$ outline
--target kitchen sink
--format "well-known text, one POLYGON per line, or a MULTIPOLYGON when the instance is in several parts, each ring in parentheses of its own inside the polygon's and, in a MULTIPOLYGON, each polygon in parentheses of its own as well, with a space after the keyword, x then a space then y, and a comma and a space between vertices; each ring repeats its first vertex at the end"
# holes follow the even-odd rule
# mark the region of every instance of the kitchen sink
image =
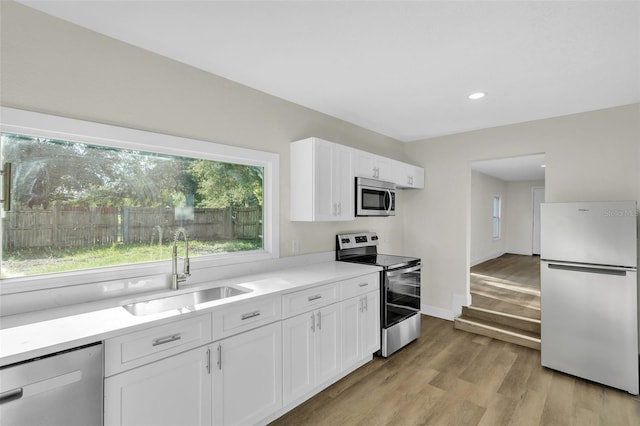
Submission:
POLYGON ((235 296, 247 293, 253 290, 234 287, 221 286, 189 293, 165 297, 123 305, 123 308, 132 314, 137 316, 141 316, 153 314, 175 309, 189 307, 203 303, 235 296))

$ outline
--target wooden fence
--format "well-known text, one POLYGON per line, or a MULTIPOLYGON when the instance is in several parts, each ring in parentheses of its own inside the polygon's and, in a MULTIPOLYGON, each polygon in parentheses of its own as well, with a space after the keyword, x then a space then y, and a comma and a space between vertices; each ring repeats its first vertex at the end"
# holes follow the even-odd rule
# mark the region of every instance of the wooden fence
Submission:
POLYGON ((172 241, 175 229, 181 226, 186 228, 190 239, 202 241, 231 240, 239 239, 256 240, 262 237, 262 207, 236 208, 196 208, 187 219, 176 218, 174 208, 135 208, 54 206, 47 209, 27 209, 7 212, 3 224, 2 242, 4 250, 9 250, 50 247, 60 248, 99 245, 108 245, 119 242, 148 244, 172 241))

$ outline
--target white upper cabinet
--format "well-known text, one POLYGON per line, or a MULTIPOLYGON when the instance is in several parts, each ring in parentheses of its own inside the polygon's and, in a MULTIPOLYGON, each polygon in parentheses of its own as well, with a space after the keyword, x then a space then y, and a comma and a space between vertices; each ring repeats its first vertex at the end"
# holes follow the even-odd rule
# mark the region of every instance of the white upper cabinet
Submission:
POLYGON ((290 187, 291 221, 341 221, 354 219, 354 183, 352 167, 352 149, 344 146, 316 138, 309 138, 290 144, 290 187))
POLYGON ((396 184, 397 188, 411 188, 420 189, 424 188, 424 169, 421 167, 397 161, 393 161, 393 177, 392 181, 396 184))
POLYGON ((373 154, 364 151, 354 150, 355 176, 368 178, 392 182, 394 178, 393 173, 393 160, 373 154))
POLYGON ((290 221, 346 221, 355 219, 354 206, 355 191, 354 186, 354 177, 362 177, 395 183, 398 188, 424 188, 424 172, 423 168, 317 138, 313 137, 290 143, 290 221))

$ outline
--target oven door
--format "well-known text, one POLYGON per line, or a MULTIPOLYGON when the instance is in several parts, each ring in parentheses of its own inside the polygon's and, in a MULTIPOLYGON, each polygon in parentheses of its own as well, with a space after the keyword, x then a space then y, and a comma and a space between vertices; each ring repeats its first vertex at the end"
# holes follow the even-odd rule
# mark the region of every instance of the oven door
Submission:
POLYGON ((382 308, 383 312, 383 327, 388 328, 414 315, 420 311, 420 290, 421 264, 395 269, 391 269, 384 272, 383 304, 382 308))
POLYGON ((356 216, 395 216, 395 184, 362 178, 356 178, 356 216))

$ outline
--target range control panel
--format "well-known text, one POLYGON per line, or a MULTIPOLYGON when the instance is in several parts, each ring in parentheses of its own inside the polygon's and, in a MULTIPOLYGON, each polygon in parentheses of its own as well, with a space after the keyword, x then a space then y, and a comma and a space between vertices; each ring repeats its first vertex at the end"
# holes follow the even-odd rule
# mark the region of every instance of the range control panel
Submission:
POLYGON ((360 247, 377 246, 378 244, 378 235, 374 232, 361 232, 363 233, 345 234, 340 234, 336 236, 338 245, 338 249, 342 250, 345 249, 356 248, 360 247))

